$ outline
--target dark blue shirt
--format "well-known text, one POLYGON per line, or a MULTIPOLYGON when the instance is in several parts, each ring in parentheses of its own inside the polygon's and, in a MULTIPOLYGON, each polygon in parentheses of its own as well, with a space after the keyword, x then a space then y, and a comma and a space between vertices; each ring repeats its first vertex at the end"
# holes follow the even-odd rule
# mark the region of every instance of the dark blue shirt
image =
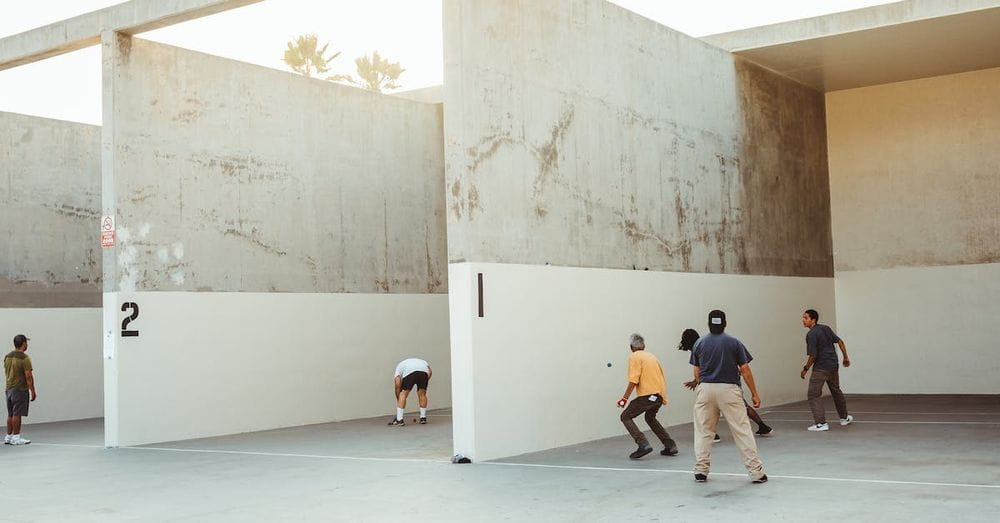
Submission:
POLYGON ((723 383, 740 384, 740 376, 739 367, 750 362, 752 357, 744 345, 737 339, 724 333, 719 334, 708 334, 698 339, 691 351, 690 364, 699 367, 699 381, 706 383, 723 383))
POLYGON ((807 351, 807 356, 815 356, 814 365, 814 369, 825 370, 835 370, 839 368, 839 363, 834 344, 842 341, 828 325, 816 324, 807 333, 806 337, 807 351))

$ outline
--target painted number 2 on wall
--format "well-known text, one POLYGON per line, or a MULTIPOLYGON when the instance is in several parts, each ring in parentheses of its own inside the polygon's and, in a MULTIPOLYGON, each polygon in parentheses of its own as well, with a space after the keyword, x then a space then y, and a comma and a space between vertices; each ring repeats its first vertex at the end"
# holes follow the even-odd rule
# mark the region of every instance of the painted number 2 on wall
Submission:
POLYGON ((139 308, 136 302, 124 302, 121 307, 122 312, 132 311, 130 315, 124 318, 121 324, 121 337, 135 337, 139 336, 139 331, 134 329, 130 330, 129 325, 139 317, 139 308))

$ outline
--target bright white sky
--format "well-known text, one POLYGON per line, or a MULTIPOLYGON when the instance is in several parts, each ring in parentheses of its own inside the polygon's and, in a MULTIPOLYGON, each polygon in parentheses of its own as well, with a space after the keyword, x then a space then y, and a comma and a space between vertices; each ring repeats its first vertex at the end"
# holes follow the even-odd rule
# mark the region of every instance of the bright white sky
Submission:
MULTIPOLYGON (((400 62, 406 70, 400 78, 403 91, 443 83, 441 8, 440 0, 268 0, 254 5, 140 35, 140 37, 260 65, 287 70, 281 59, 286 42, 298 34, 315 33, 341 54, 333 63, 335 72, 353 72, 353 58, 377 49, 382 56, 400 62)), ((99 46, 0 72, 0 110, 94 124, 101 123, 101 74, 99 46)), ((610 0, 615 3, 684 33, 700 36, 888 3, 893 0, 610 0)), ((0 38, 115 4, 122 0, 0 0, 0 38)))

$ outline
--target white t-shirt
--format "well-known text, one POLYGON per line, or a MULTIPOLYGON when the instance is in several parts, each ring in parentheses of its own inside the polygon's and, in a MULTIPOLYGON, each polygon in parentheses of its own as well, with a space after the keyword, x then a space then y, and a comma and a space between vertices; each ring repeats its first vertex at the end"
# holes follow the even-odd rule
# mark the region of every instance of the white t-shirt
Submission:
POLYGON ((429 366, 426 361, 418 358, 409 358, 400 362, 396 367, 394 377, 397 376, 404 378, 408 375, 414 372, 421 371, 429 374, 429 366))

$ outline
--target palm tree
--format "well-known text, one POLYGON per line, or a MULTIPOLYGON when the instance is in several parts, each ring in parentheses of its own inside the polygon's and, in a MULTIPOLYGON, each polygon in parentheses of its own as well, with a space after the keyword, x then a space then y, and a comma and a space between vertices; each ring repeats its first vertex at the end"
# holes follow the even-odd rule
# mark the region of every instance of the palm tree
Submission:
POLYGON ((349 79, 353 83, 372 91, 381 93, 385 90, 397 89, 401 86, 395 82, 404 71, 398 62, 393 63, 379 55, 378 51, 374 51, 371 56, 362 56, 355 60, 357 72, 360 80, 349 79))
POLYGON ((318 48, 318 38, 316 34, 299 35, 294 41, 287 42, 287 48, 284 52, 283 61, 294 71, 311 78, 314 74, 321 74, 329 71, 329 63, 341 54, 337 52, 328 57, 324 56, 330 43, 318 48))

